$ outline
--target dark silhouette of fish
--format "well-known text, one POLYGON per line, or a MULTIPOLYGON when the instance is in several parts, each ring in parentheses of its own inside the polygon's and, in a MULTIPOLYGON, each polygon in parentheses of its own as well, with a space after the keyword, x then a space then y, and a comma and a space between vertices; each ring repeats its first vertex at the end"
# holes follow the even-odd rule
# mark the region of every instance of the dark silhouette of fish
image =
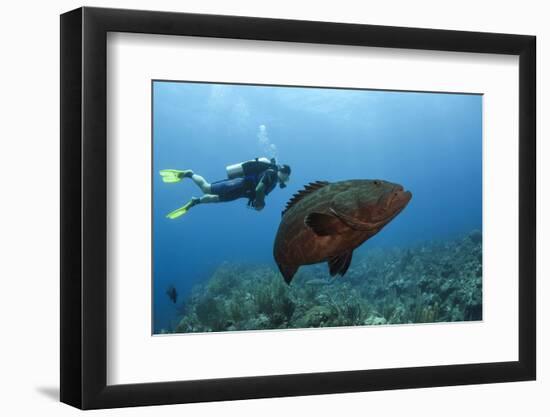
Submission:
POLYGON ((178 302, 177 301, 178 294, 176 288, 172 285, 170 285, 167 290, 166 293, 170 300, 174 303, 178 302))
POLYGON ((401 185, 380 180, 350 180, 332 183, 319 181, 308 184, 291 198, 282 214, 282 218, 274 243, 274 256, 280 271, 286 282, 290 283, 298 268, 303 265, 328 261, 330 276, 344 275, 348 269, 352 258, 353 250, 378 232, 404 209, 412 197, 412 192, 405 191, 401 185))

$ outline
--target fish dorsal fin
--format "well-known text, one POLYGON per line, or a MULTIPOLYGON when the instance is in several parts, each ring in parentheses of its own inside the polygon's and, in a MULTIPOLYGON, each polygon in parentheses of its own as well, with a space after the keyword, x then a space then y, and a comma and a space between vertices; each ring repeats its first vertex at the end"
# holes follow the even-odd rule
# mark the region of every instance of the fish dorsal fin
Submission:
POLYGON ((294 194, 291 198, 287 203, 285 208, 282 212, 282 216, 292 207, 298 202, 306 196, 312 192, 317 190, 329 184, 329 181, 316 181, 308 184, 301 190, 294 194))

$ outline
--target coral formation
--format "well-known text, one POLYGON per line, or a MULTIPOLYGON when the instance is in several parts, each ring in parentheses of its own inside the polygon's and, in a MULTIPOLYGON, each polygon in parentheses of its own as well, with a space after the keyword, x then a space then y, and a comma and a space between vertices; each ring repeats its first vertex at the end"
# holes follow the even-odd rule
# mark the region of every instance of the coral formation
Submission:
POLYGON ((184 302, 179 322, 172 332, 199 332, 374 325, 463 321, 482 320, 482 234, 478 229, 456 240, 427 242, 406 248, 374 248, 357 255, 344 278, 329 278, 326 265, 315 265, 301 268, 291 285, 287 286, 275 267, 260 265, 244 265, 228 263, 221 264, 208 281, 194 289, 184 302))

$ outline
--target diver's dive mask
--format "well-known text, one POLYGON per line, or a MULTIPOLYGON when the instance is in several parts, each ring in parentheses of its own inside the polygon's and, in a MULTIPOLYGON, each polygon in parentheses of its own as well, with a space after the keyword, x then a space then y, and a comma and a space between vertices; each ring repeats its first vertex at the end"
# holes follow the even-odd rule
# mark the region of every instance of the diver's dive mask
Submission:
POLYGON ((289 173, 279 169, 277 173, 278 178, 279 182, 279 187, 282 189, 286 187, 289 180, 289 173))

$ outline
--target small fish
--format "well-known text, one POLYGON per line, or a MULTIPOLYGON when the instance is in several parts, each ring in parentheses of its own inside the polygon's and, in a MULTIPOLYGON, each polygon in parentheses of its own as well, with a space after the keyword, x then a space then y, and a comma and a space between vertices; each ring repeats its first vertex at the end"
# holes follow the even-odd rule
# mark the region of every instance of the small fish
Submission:
POLYGON ((328 261, 330 276, 344 275, 348 269, 352 258, 353 250, 377 233, 403 210, 412 198, 412 193, 404 190, 401 185, 381 180, 350 180, 332 183, 320 181, 311 183, 292 197, 282 214, 282 219, 275 239, 273 252, 275 260, 286 282, 290 283, 293 277, 300 266, 328 261))
POLYGON ((176 288, 172 285, 170 285, 167 290, 166 293, 170 300, 175 304, 177 301, 178 294, 176 288))
POLYGON ((306 285, 313 286, 320 286, 331 285, 332 283, 332 282, 325 279, 315 278, 314 278, 305 282, 306 285))

